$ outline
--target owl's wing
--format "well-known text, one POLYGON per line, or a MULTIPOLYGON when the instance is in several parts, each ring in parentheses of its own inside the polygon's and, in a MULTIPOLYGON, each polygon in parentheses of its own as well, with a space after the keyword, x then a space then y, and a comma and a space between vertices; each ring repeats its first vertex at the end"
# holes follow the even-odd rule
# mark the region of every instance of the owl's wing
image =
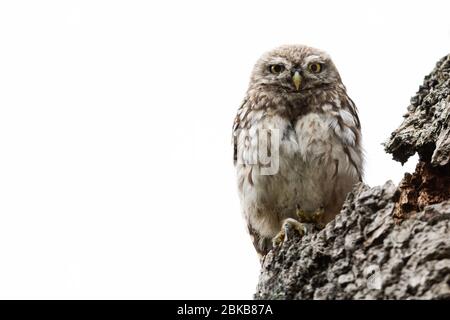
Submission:
POLYGON ((354 102, 351 98, 347 96, 345 100, 347 101, 347 106, 349 110, 350 114, 351 113, 355 120, 357 129, 361 130, 361 126, 359 118, 357 111, 358 111, 356 106, 354 102))
POLYGON ((344 150, 357 173, 360 182, 362 180, 363 173, 362 170, 362 164, 363 160, 361 142, 361 126, 357 111, 357 107, 351 98, 346 95, 340 99, 341 109, 339 116, 338 126, 335 129, 335 133, 342 139, 344 150))
MULTIPOLYGON (((238 148, 244 149, 245 147, 243 141, 244 135, 238 136, 243 133, 241 131, 249 128, 249 115, 251 112, 251 103, 246 98, 237 111, 232 130, 233 156, 234 165, 238 164, 238 158, 242 157, 242 153, 238 155, 238 148)), ((247 214, 243 214, 247 221, 247 228, 253 244, 260 258, 266 255, 271 248, 271 239, 261 237, 260 233, 252 227, 247 214)), ((249 183, 252 183, 251 174, 251 167, 246 167, 242 158, 242 165, 244 166, 238 170, 243 170, 246 172, 241 177, 241 179, 248 179, 249 183)), ((242 185, 242 181, 241 183, 238 185, 242 185)))
POLYGON ((244 129, 246 126, 246 119, 250 109, 249 104, 247 99, 244 99, 243 103, 242 103, 237 112, 237 114, 234 121, 232 132, 233 154, 233 159, 234 165, 236 165, 238 158, 238 137, 240 130, 244 129))
POLYGON ((247 225, 249 234, 254 247, 256 249, 257 253, 261 260, 271 249, 272 247, 272 240, 269 238, 260 237, 262 236, 248 223, 247 225))

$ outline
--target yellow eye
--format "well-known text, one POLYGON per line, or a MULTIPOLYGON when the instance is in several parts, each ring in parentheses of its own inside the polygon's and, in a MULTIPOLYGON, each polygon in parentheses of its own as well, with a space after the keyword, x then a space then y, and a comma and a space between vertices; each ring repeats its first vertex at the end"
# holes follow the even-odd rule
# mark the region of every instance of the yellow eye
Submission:
POLYGON ((271 65, 270 68, 270 72, 274 74, 278 74, 284 71, 285 69, 284 65, 280 64, 275 64, 277 65, 271 65))
POLYGON ((317 73, 321 72, 322 68, 322 64, 318 63, 313 63, 308 66, 309 71, 311 71, 313 73, 317 73))

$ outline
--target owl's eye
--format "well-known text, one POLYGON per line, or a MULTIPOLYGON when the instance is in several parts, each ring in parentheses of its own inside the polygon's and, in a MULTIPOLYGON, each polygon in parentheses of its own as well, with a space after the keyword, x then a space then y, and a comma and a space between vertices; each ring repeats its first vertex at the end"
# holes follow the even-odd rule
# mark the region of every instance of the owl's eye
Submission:
POLYGON ((274 64, 276 65, 271 65, 269 69, 272 74, 278 74, 284 71, 285 69, 284 65, 280 64, 274 64))
POLYGON ((311 71, 313 73, 317 73, 321 72, 322 68, 322 64, 318 63, 311 63, 308 67, 309 71, 311 71))

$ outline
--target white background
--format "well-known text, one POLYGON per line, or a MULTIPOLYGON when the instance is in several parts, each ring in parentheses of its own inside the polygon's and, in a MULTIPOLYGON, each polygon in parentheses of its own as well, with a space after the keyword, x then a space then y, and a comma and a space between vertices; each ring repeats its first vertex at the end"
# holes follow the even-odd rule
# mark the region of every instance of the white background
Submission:
POLYGON ((262 53, 280 44, 301 43, 322 48, 331 54, 353 99, 359 107, 367 159, 365 182, 373 186, 391 179, 398 183, 404 172, 414 170, 415 159, 403 167, 385 154, 381 144, 400 123, 410 99, 438 59, 450 52, 450 1, 192 1, 1 1, 0 6, 0 298, 210 298, 251 298, 257 283, 259 264, 241 217, 232 162, 231 127, 235 113, 245 93, 252 67, 262 53))

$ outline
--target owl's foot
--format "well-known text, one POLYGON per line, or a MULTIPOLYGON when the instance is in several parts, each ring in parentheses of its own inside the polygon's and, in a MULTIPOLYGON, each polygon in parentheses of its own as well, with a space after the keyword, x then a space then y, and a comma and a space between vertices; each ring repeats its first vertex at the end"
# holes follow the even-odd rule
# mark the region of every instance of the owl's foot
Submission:
POLYGON ((272 243, 274 247, 276 247, 280 245, 286 240, 291 237, 296 233, 301 236, 302 236, 306 233, 306 229, 304 225, 298 221, 292 218, 287 218, 283 223, 281 230, 272 240, 272 243))
POLYGON ((315 225, 321 229, 324 227, 323 218, 324 220, 324 209, 325 208, 321 207, 320 208, 313 212, 312 214, 304 211, 300 208, 297 208, 296 213, 299 218, 299 221, 306 223, 311 223, 315 225))

